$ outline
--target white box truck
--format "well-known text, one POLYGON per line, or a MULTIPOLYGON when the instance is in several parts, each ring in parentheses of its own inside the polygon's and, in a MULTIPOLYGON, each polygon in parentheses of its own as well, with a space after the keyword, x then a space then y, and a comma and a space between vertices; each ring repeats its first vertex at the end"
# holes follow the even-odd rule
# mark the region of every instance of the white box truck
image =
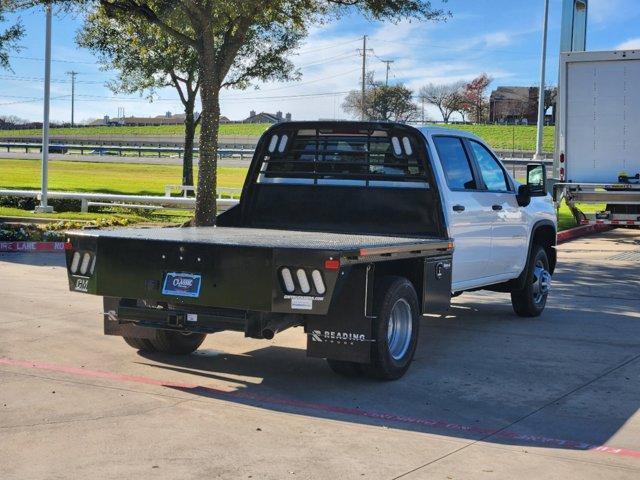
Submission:
POLYGON ((640 225, 640 50, 632 51, 572 52, 561 53, 556 146, 554 165, 554 178, 560 182, 554 186, 554 199, 558 204, 563 198, 571 209, 579 224, 640 225), (602 211, 588 215, 579 210, 578 203, 594 203, 607 205, 602 211))

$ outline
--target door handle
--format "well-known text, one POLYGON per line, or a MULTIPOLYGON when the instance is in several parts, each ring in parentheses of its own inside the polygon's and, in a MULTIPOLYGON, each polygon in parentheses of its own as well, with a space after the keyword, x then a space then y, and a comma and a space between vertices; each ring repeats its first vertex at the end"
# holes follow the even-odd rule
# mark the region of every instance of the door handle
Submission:
POLYGON ((461 205, 455 205, 452 207, 455 212, 463 212, 465 210, 465 206, 461 205))
POLYGON ((502 205, 496 205, 498 204, 494 205, 493 204, 492 209, 494 211, 501 211, 503 209, 502 205))

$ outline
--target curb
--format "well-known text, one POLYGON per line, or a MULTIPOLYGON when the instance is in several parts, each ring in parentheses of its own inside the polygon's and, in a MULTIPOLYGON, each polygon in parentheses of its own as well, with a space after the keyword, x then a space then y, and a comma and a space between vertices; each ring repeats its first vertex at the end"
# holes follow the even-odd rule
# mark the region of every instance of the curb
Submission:
POLYGON ((5 242, 0 241, 0 252, 27 253, 61 253, 65 251, 65 242, 35 242, 31 241, 5 242))
POLYGON ((601 225, 598 224, 594 225, 587 225, 575 227, 558 233, 557 236, 557 244, 564 243, 590 234, 595 233, 607 231, 612 229, 613 227, 609 225, 601 225))

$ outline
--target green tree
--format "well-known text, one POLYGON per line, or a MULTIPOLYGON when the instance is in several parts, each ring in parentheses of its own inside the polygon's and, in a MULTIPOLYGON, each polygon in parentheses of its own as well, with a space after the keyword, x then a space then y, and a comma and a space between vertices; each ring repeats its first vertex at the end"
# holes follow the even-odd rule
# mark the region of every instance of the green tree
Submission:
POLYGON ((363 113, 362 91, 355 90, 351 91, 346 97, 342 105, 344 111, 354 116, 359 118, 363 117, 370 120, 408 122, 417 117, 418 110, 416 104, 412 101, 413 92, 403 85, 388 86, 380 82, 376 82, 368 87, 365 91, 364 111, 363 113))
POLYGON ((358 10, 374 20, 395 20, 403 18, 437 19, 444 15, 443 11, 432 8, 430 1, 416 0, 273 0, 267 1, 249 0, 99 0, 107 15, 123 22, 137 17, 151 23, 197 53, 202 109, 200 140, 200 163, 195 218, 196 225, 210 225, 215 223, 216 201, 217 156, 221 90, 228 87, 246 88, 252 80, 289 80, 296 77, 296 71, 285 56, 298 45, 310 25, 358 10), (185 28, 185 17, 190 27, 185 28))
POLYGON ((6 21, 6 12, 14 9, 14 5, 8 0, 0 0, 0 68, 10 69, 9 55, 11 51, 15 51, 19 48, 17 42, 21 39, 24 34, 24 30, 22 24, 18 21, 8 26, 2 26, 6 21))
MULTIPOLYGON (((87 16, 83 27, 76 39, 79 46, 89 49, 97 55, 104 70, 118 70, 118 78, 107 86, 115 93, 135 93, 146 94, 149 100, 153 101, 159 88, 170 86, 175 88, 183 106, 185 115, 184 148, 182 185, 193 185, 193 149, 195 133, 200 117, 195 117, 195 104, 199 89, 198 72, 198 60, 195 51, 164 32, 155 25, 136 17, 123 23, 116 18, 108 18, 102 9, 98 8, 87 16)), ((189 31, 189 25, 185 23, 182 28, 189 31)))

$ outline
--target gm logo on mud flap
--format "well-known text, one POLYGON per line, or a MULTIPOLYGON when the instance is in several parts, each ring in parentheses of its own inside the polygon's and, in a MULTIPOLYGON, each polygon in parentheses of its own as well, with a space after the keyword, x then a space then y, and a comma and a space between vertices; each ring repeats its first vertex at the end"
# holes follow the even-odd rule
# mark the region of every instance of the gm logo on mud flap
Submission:
POLYGON ((88 287, 89 279, 83 278, 77 278, 75 281, 74 289, 75 291, 84 292, 88 292, 88 287))
POLYGON ((363 342, 367 341, 365 334, 359 334, 348 332, 323 331, 317 330, 313 330, 311 333, 311 337, 312 341, 317 342, 342 343, 348 343, 363 342))

